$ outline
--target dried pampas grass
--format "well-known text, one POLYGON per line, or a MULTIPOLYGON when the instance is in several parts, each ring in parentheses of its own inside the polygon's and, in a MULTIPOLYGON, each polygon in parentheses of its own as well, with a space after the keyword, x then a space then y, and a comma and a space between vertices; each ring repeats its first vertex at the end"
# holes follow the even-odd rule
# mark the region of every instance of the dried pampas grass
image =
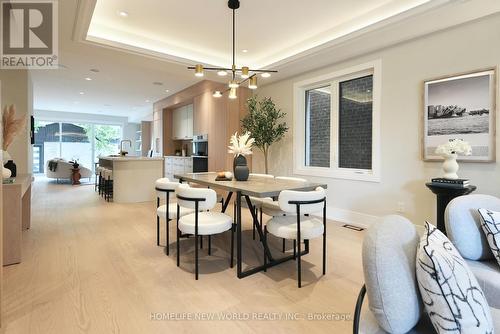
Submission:
POLYGON ((15 118, 15 105, 11 105, 8 107, 6 106, 3 111, 2 119, 3 125, 3 150, 6 151, 9 146, 13 141, 16 135, 24 129, 27 120, 26 115, 18 119, 15 118))

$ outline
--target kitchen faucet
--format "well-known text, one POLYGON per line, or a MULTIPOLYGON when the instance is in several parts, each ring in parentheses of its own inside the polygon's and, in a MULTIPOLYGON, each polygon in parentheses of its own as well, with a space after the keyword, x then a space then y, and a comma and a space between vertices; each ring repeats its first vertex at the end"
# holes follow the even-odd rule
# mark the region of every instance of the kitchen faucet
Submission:
POLYGON ((128 142, 130 145, 131 148, 132 146, 132 141, 130 140, 121 140, 120 145, 120 154, 124 156, 125 155, 129 152, 124 151, 123 148, 123 144, 124 142, 128 142))

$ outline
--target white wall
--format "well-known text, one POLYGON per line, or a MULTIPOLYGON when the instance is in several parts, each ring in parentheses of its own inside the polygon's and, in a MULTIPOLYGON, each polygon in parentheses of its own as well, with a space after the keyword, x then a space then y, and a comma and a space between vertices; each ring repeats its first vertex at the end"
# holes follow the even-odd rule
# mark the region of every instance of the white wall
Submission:
MULTIPOLYGON (((258 90, 258 95, 272 97, 279 107, 287 113, 287 120, 290 130, 285 139, 271 148, 270 159, 270 173, 276 175, 291 175, 293 166, 292 156, 293 151, 292 142, 293 85, 295 82, 377 59, 382 59, 381 159, 381 183, 310 177, 314 181, 326 182, 328 186, 329 214, 332 218, 343 219, 360 224, 367 224, 378 216, 396 213, 399 202, 404 202, 406 216, 418 224, 422 224, 427 219, 435 223, 435 198, 425 186, 425 182, 432 177, 440 175, 440 163, 423 162, 421 158, 422 118, 423 103, 422 99, 423 81, 432 78, 489 67, 497 67, 500 61, 500 16, 497 15, 410 41, 321 69, 265 86, 258 90)), ((472 183, 478 186, 477 193, 491 194, 500 197, 500 169, 498 163, 461 163, 459 176, 470 178, 472 183)), ((253 162, 254 171, 259 172, 264 170, 262 154, 256 152, 253 162)), ((496 156, 500 159, 500 145, 497 137, 496 156)), ((497 129, 500 129, 500 116, 497 116, 497 129)))
POLYGON ((102 115, 95 114, 79 113, 66 112, 62 111, 40 110, 36 109, 34 113, 35 118, 52 121, 60 122, 60 121, 64 122, 67 121, 83 123, 96 123, 103 124, 120 125, 124 127, 128 123, 127 117, 122 117, 102 115))
POLYGON ((17 172, 20 174, 31 172, 31 151, 29 126, 32 109, 31 79, 27 70, 0 70, 1 93, 2 111, 5 106, 13 104, 16 106, 16 117, 18 118, 24 115, 27 117, 26 127, 18 134, 7 150, 12 157, 17 166, 17 172))

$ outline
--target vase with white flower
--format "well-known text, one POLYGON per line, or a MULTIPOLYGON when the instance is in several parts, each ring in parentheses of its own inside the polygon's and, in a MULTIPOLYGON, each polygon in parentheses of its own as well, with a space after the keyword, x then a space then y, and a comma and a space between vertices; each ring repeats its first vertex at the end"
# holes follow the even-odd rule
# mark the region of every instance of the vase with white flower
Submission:
POLYGON ((471 155, 472 149, 469 143, 460 139, 451 140, 445 144, 439 145, 436 150, 435 153, 445 159, 442 167, 444 173, 443 177, 447 179, 458 179, 457 173, 459 166, 456 160, 459 154, 466 156, 471 155))
POLYGON ((254 138, 250 138, 250 132, 246 132, 245 134, 238 136, 237 132, 231 136, 229 149, 228 152, 234 155, 233 166, 233 171, 235 179, 239 181, 247 181, 249 174, 249 169, 247 163, 246 156, 253 154, 251 149, 254 142, 254 138))

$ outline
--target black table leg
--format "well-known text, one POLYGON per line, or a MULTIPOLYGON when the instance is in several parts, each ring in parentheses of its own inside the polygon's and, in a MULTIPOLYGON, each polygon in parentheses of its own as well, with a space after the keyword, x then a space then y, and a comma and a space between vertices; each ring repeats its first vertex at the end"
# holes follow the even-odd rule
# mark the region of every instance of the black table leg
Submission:
POLYGON ((241 197, 242 195, 240 191, 237 192, 236 201, 236 213, 237 235, 237 276, 238 278, 242 278, 242 230, 241 207, 241 197))

